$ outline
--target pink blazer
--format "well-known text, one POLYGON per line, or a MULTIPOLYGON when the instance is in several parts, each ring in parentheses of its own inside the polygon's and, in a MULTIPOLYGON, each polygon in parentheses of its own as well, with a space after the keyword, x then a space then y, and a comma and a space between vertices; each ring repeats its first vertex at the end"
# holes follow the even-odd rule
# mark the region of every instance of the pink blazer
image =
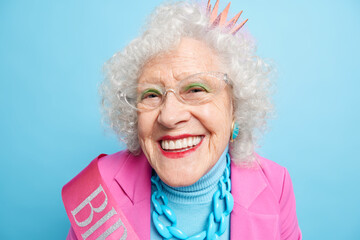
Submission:
MULTIPOLYGON (((301 239, 301 232, 299 228, 296 215, 295 198, 291 181, 288 171, 283 167, 269 160, 258 156, 259 160, 255 168, 244 168, 231 164, 232 194, 234 198, 234 207, 231 214, 230 227, 230 231, 231 239, 257 240, 284 239, 296 240, 301 239)), ((151 184, 150 180, 152 169, 144 155, 135 156, 127 151, 123 151, 103 157, 99 159, 99 169, 102 176, 109 189, 125 215, 140 239, 150 239, 150 206, 151 184)), ((77 239, 71 227, 67 239, 72 240, 77 239)))

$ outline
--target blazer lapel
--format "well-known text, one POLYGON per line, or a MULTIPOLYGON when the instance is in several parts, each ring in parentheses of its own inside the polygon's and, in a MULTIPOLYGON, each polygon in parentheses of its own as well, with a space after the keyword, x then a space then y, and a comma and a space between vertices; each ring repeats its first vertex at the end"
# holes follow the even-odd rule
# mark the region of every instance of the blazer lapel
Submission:
POLYGON ((115 181, 118 183, 122 190, 122 196, 119 196, 120 200, 120 206, 124 212, 140 239, 150 239, 150 208, 151 186, 151 167, 143 153, 139 156, 134 156, 133 154, 129 154, 123 165, 115 176, 115 181))
POLYGON ((261 167, 257 164, 252 168, 243 168, 231 163, 232 194, 234 198, 234 207, 231 216, 231 225, 230 229, 231 239, 275 239, 276 229, 278 215, 273 213, 269 214, 263 212, 259 213, 255 210, 259 209, 266 209, 266 203, 263 207, 263 200, 267 201, 266 197, 262 198, 268 187, 268 184, 265 177, 262 172, 261 167))
POLYGON ((234 198, 234 201, 243 207, 248 209, 253 202, 263 190, 267 187, 267 183, 261 173, 261 169, 259 165, 257 165, 251 168, 244 168, 237 166, 232 162, 231 165, 231 172, 232 190, 232 194, 234 198))

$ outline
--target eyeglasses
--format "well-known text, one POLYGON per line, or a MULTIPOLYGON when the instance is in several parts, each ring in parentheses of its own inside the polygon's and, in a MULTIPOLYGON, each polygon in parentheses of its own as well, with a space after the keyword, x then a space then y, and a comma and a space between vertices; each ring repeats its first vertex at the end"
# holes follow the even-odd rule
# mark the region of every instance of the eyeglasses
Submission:
POLYGON ((220 92, 224 89, 226 85, 230 85, 230 80, 227 74, 216 72, 207 72, 203 73, 199 73, 191 75, 180 81, 179 81, 174 89, 170 88, 167 89, 163 86, 152 83, 145 83, 134 85, 134 87, 119 91, 119 99, 124 101, 131 107, 139 111, 153 110, 162 105, 168 93, 172 92, 180 102, 190 105, 200 105, 209 102, 220 92))

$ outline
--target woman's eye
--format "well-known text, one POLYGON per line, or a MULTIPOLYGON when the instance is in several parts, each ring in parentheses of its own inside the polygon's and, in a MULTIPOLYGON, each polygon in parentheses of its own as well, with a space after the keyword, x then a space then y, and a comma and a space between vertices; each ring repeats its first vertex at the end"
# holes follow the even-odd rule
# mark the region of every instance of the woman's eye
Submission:
POLYGON ((189 93, 206 93, 210 92, 209 88, 204 84, 200 83, 192 83, 194 84, 189 84, 189 85, 185 87, 184 92, 189 93))
POLYGON ((159 91, 153 90, 146 90, 148 91, 144 91, 141 96, 141 100, 149 99, 153 99, 156 98, 161 97, 161 95, 159 91))
POLYGON ((147 94, 143 96, 143 100, 145 98, 154 98, 158 97, 158 95, 153 93, 151 94, 147 94))
POLYGON ((207 92, 204 88, 198 87, 194 87, 187 90, 189 91, 187 92, 192 93, 207 92))

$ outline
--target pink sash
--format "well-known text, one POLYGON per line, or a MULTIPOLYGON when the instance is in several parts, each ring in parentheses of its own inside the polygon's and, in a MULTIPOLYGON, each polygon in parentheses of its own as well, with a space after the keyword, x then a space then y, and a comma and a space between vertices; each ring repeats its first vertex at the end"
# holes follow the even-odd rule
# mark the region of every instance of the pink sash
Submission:
POLYGON ((98 167, 98 159, 107 155, 103 154, 96 158, 78 175, 63 187, 62 192, 62 196, 66 211, 74 231, 78 239, 90 240, 97 239, 120 239, 138 240, 139 239, 123 213, 115 201, 100 174, 98 167))

